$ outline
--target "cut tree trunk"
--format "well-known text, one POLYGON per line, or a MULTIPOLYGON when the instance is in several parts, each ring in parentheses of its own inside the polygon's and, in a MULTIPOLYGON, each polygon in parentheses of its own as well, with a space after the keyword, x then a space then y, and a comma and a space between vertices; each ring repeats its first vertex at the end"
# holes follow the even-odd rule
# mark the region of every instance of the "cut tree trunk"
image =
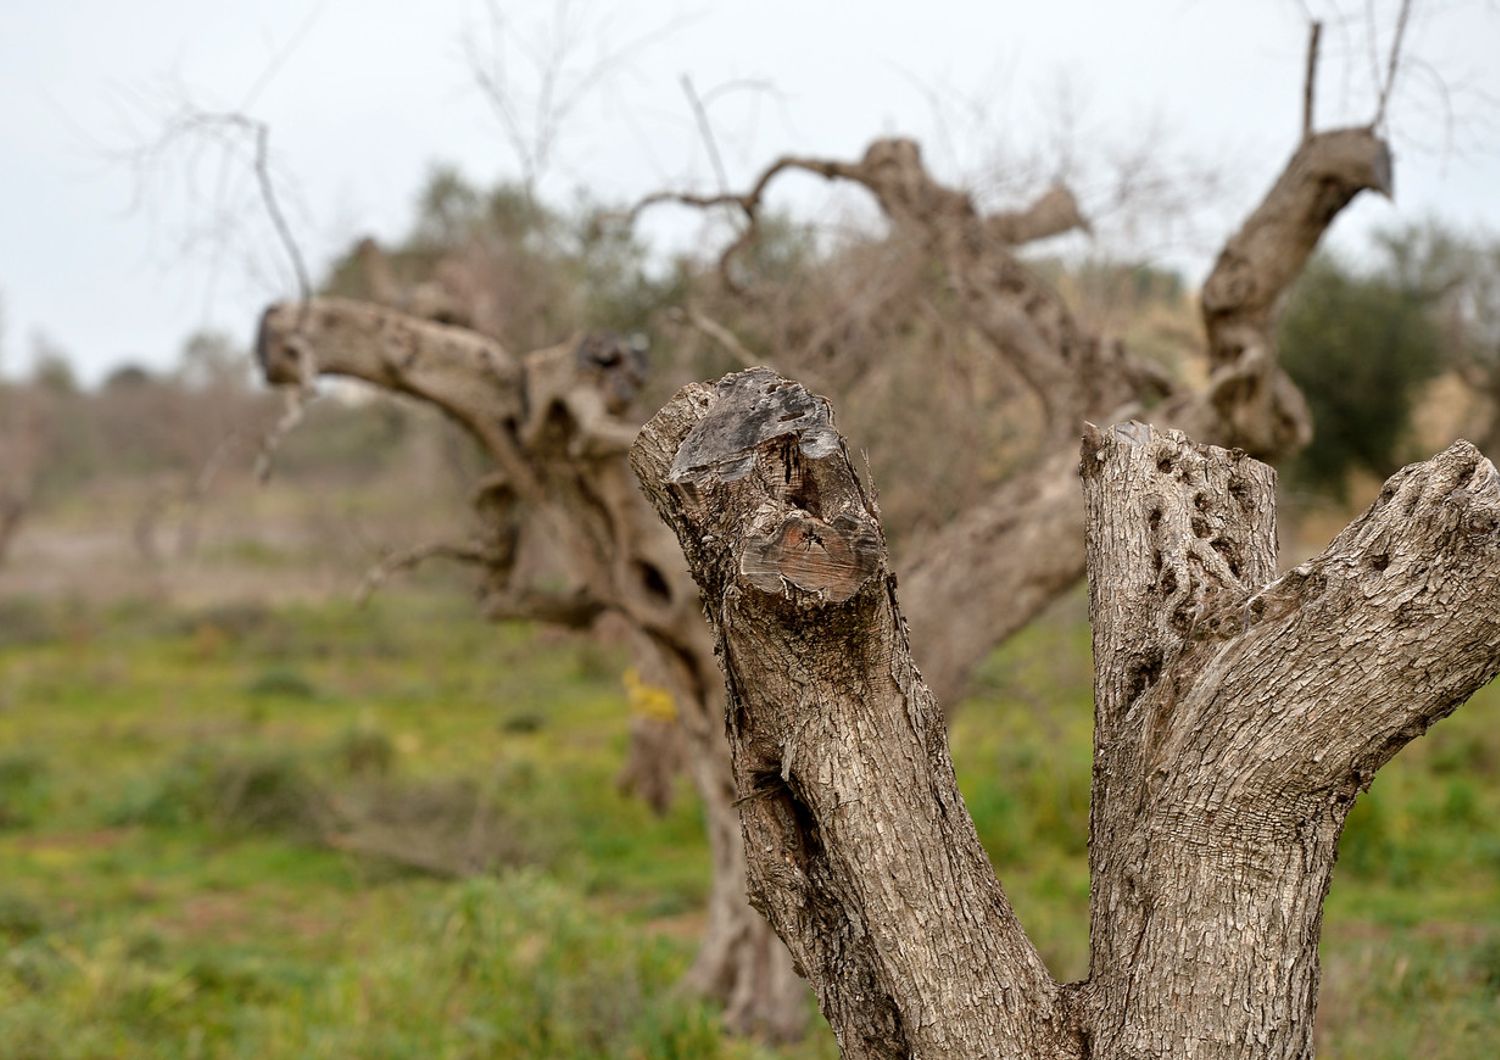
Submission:
POLYGON ((1352 803, 1384 762, 1500 671, 1500 474, 1467 442, 1393 476, 1374 505, 1316 557, 1275 579, 1274 471, 1250 457, 1133 422, 1084 435, 1082 463, 1096 674, 1096 739, 1090 831, 1091 963, 1087 981, 1054 983, 1015 917, 980 845, 955 783, 941 714, 913 661, 873 499, 854 471, 827 402, 762 368, 687 387, 642 430, 631 459, 658 512, 676 532, 704 598, 728 688, 728 729, 752 893, 812 983, 846 1057, 1310 1058, 1318 984, 1317 940, 1339 834, 1352 803))

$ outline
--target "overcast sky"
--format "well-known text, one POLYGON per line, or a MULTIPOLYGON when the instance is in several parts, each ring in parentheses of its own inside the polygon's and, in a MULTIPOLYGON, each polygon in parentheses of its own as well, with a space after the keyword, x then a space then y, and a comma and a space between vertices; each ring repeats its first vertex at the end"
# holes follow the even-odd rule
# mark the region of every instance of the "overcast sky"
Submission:
MULTIPOLYGON (((582 186, 598 199, 625 201, 664 186, 711 188, 715 180, 682 85, 686 76, 704 101, 732 183, 743 184, 781 151, 855 157, 874 135, 914 135, 941 174, 1014 195, 1062 172, 1081 183, 1086 205, 1107 213, 1120 159, 1142 155, 1200 206, 1186 224, 1149 214, 1130 232, 1138 251, 1195 270, 1272 178, 1298 137, 1306 14, 1295 0, 1157 0, 1062 2, 644 0, 494 1, 505 27, 497 41, 482 0, 261 0, 254 4, 213 0, 5 0, 0 5, 0 355, 7 371, 25 370, 37 332, 68 351, 89 380, 125 359, 166 366, 194 328, 218 326, 247 341, 261 305, 295 290, 241 165, 220 175, 213 152, 163 154, 142 186, 129 156, 155 141, 178 105, 243 110, 270 125, 275 177, 315 272, 359 234, 398 238, 410 220, 413 200, 434 162, 446 162, 480 183, 520 175, 517 156, 470 72, 476 54, 504 73, 513 105, 528 116, 557 42, 568 42, 555 95, 579 94, 540 180, 543 191, 562 200, 582 186)), ((1363 201, 1338 223, 1335 240, 1354 254, 1375 227, 1436 216, 1465 227, 1500 231, 1500 23, 1491 2, 1417 2, 1390 117, 1397 154, 1397 202, 1363 201)), ((1381 64, 1395 18, 1377 13, 1380 36, 1372 56, 1363 2, 1306 3, 1331 19, 1318 95, 1319 126, 1368 121, 1375 108, 1372 67, 1381 64)), ((649 221, 648 235, 664 244, 709 238, 696 221, 670 209, 649 221)), ((780 197, 810 216, 829 216, 829 193, 810 178, 791 178, 780 197)))

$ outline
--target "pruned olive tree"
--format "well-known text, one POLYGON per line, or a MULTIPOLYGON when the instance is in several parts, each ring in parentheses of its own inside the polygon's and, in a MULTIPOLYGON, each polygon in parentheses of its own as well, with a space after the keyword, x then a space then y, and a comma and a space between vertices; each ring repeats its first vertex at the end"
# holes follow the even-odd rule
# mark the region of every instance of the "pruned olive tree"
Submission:
POLYGON ((1060 1058, 1303 1058, 1312 1056, 1320 923, 1341 829, 1357 796, 1395 752, 1453 710, 1500 670, 1500 474, 1465 441, 1390 478, 1374 505, 1314 558, 1277 577, 1273 470, 1249 456, 1135 422, 1084 431, 1081 459, 1097 701, 1089 845, 1091 888, 1091 971, 1081 983, 1055 983, 1012 911, 957 789, 942 713, 914 657, 872 491, 856 474, 828 403, 767 369, 754 369, 685 389, 640 431, 631 459, 648 495, 677 535, 702 594, 728 689, 727 724, 753 900, 775 926, 813 986, 845 1057, 1060 1058))
MULTIPOLYGON (((918 311, 950 320, 1031 394, 1036 429, 1029 459, 955 515, 906 535, 903 592, 926 679, 943 700, 954 701, 983 656, 1078 581, 1084 571, 1084 508, 1074 489, 1076 435, 1087 419, 1108 421, 1150 411, 1155 421, 1269 459, 1297 449, 1311 434, 1304 401, 1276 363, 1274 329, 1280 304, 1330 223, 1361 190, 1391 193, 1391 152, 1372 126, 1315 132, 1308 120, 1293 154, 1255 210, 1224 246, 1203 288, 1206 382, 1187 384, 1078 323, 1065 300, 1019 259, 1018 248, 1085 223, 1069 190, 1055 186, 1023 208, 989 213, 930 173, 912 140, 880 139, 856 162, 795 157, 778 160, 744 195, 664 195, 648 200, 734 206, 749 222, 719 268, 726 289, 735 287, 734 257, 754 246, 765 188, 781 172, 804 170, 868 190, 890 225, 884 242, 907 271, 936 274, 947 293, 942 313, 927 302, 918 311)), ((322 375, 346 375, 436 405, 476 438, 492 470, 473 491, 478 537, 392 558, 391 567, 439 554, 478 566, 489 614, 587 629, 606 621, 626 630, 640 667, 673 692, 690 770, 704 805, 713 863, 707 926, 688 984, 725 1004, 729 1028, 785 1038, 801 1027, 804 1004, 790 959, 764 919, 745 902, 747 864, 734 807, 736 788, 721 730, 726 700, 696 591, 678 547, 633 486, 626 453, 640 421, 630 408, 645 365, 618 341, 581 338, 518 356, 491 333, 414 316, 418 300, 396 292, 382 304, 323 297, 273 306, 263 316, 257 350, 267 381, 303 392, 322 375)), ((878 343, 842 344, 842 306, 818 307, 807 356, 847 355, 842 377, 867 381, 890 369, 891 356, 878 343)), ((496 315, 486 284, 453 281, 435 297, 443 321, 475 321, 496 315)), ((714 341, 733 345, 736 339, 690 305, 678 308, 714 341)), ((638 749, 670 735, 643 722, 637 725, 638 749)))

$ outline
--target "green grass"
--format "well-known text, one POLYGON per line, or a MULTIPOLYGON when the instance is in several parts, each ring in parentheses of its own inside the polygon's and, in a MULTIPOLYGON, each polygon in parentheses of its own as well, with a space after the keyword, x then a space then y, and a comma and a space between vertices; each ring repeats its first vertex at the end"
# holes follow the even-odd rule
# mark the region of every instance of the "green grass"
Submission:
MULTIPOLYGON (((347 607, 223 608, 183 616, 136 604, 106 611, 10 603, 0 622, 0 1057, 709 1057, 807 1060, 834 1055, 826 1027, 800 1047, 777 1051, 723 1039, 714 1013, 671 990, 692 953, 708 869, 697 809, 687 791, 664 819, 614 791, 627 733, 620 659, 592 644, 478 623, 467 600, 411 593, 357 611, 347 607)), ((1500 736, 1493 688, 1404 753, 1377 780, 1352 819, 1328 905, 1320 1055, 1335 1057, 1489 1057, 1500 1034, 1500 736)), ((1076 979, 1087 969, 1086 849, 1090 714, 1087 629, 1074 599, 994 657, 956 723, 955 758, 968 803, 1019 913, 1056 975, 1076 979)))

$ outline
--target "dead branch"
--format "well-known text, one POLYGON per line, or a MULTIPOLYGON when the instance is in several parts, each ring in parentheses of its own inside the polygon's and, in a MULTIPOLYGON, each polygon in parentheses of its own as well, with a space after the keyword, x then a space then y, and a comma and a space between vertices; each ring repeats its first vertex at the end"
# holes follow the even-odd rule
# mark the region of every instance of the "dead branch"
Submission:
POLYGON ((484 567, 495 559, 494 551, 481 543, 459 543, 439 542, 388 553, 384 556, 365 573, 355 593, 356 604, 364 607, 379 589, 394 575, 411 571, 430 559, 441 558, 460 563, 484 567))
POLYGON ((767 364, 766 360, 756 355, 730 330, 722 324, 708 316, 690 301, 669 311, 669 318, 689 325, 710 339, 733 357, 740 367, 745 368, 767 364))
POLYGON ((691 79, 687 74, 683 74, 679 80, 687 98, 719 185, 721 194, 728 191, 728 176, 703 101, 696 92, 691 79))
POLYGON ((1392 43, 1388 54, 1386 73, 1380 84, 1377 104, 1374 116, 1371 122, 1372 127, 1380 126, 1384 121, 1388 103, 1398 72, 1404 38, 1412 7, 1412 0, 1402 0, 1398 13, 1392 43))
POLYGON ((1303 92, 1302 137, 1305 141, 1312 134, 1314 127, 1316 81, 1322 24, 1319 20, 1310 22, 1303 92))

